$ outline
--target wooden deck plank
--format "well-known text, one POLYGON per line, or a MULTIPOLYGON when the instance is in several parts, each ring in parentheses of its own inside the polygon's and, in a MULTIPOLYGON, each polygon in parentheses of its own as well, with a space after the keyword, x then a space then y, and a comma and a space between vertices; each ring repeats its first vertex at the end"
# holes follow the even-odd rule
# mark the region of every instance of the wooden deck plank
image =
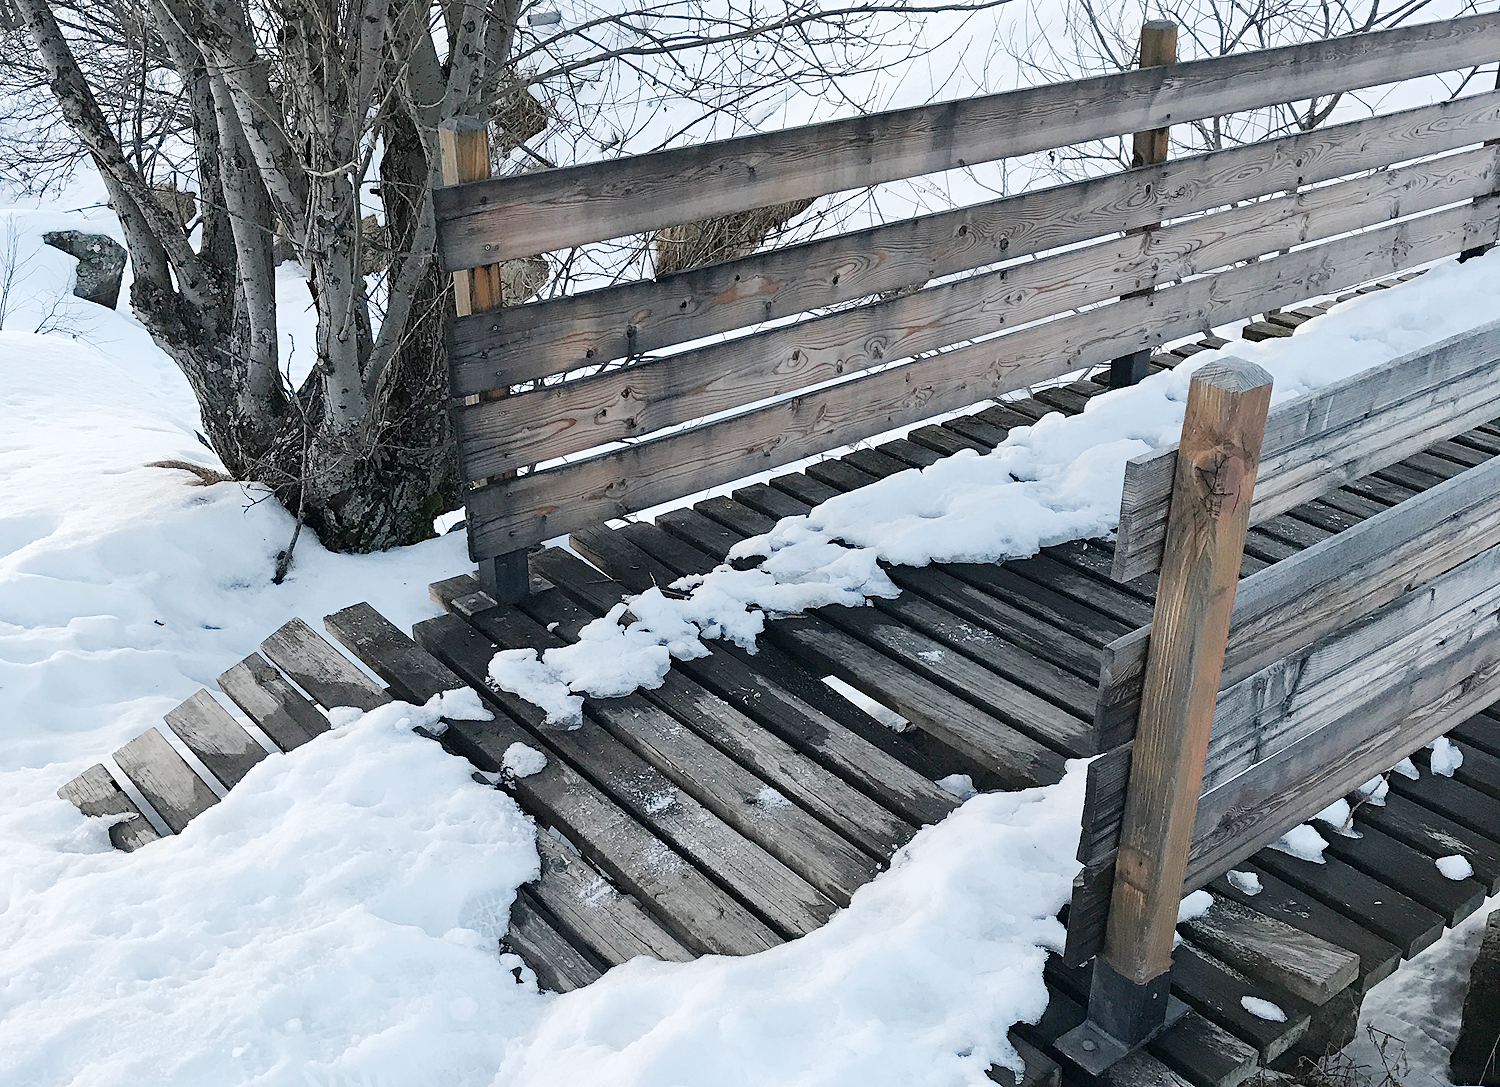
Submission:
POLYGON ((1314 1005, 1322 1005, 1355 981, 1359 972, 1359 956, 1243 903, 1216 897, 1207 913, 1179 925, 1179 931, 1195 945, 1242 972, 1283 989, 1314 1005))
MULTIPOLYGON (((1393 788, 1386 798, 1384 806, 1364 805, 1361 809, 1362 819, 1382 832, 1398 839, 1432 858, 1456 854, 1466 856, 1474 870, 1474 876, 1492 895, 1500 892, 1500 844, 1427 805, 1393 788)), ((1392 773, 1387 780, 1401 776, 1392 773)))
POLYGON ((206 690, 201 690, 165 715, 165 721, 188 748, 227 789, 239 782, 252 767, 266 757, 267 751, 241 727, 206 690))
POLYGON ((218 678, 218 685, 243 712, 284 751, 290 751, 330 728, 328 721, 310 701, 288 683, 282 675, 257 653, 253 653, 218 678))
MULTIPOLYGON (((677 938, 698 953, 749 954, 779 944, 783 938, 708 876, 652 828, 581 775, 553 751, 542 771, 510 782, 510 788, 527 811, 567 836, 591 862, 650 909, 677 938)), ((505 709, 514 699, 486 689, 483 696, 496 712, 495 721, 451 722, 444 739, 487 772, 500 771, 507 748, 517 743, 549 750, 536 733, 521 726, 505 709)), ((462 676, 467 671, 482 684, 494 644, 460 617, 450 615, 420 622, 414 629, 417 642, 462 676)))
MULTIPOLYGON (((370 605, 361 602, 324 617, 325 628, 358 659, 378 675, 400 699, 416 705, 424 704, 435 695, 468 686, 459 676, 436 658, 404 635, 370 605)), ((475 580, 470 591, 478 591, 479 585, 475 580)))
POLYGON ((261 643, 262 652, 326 710, 343 705, 367 711, 392 700, 388 694, 299 618, 293 618, 261 643))
POLYGON ((1318 937, 1357 955, 1360 961, 1355 987, 1364 992, 1395 971, 1402 958, 1400 949, 1318 899, 1295 888, 1247 861, 1237 866, 1237 870, 1256 876, 1261 890, 1252 896, 1236 886, 1226 877, 1219 877, 1207 888, 1217 897, 1251 906, 1266 915, 1283 921, 1299 930, 1318 937))
POLYGON ((543 869, 540 879, 524 888, 549 915, 554 927, 572 943, 580 943, 605 965, 612 966, 642 955, 666 961, 690 961, 697 957, 629 896, 622 894, 579 855, 544 831, 535 838, 543 869))
MULTIPOLYGON (((638 714, 647 721, 663 715, 636 699, 590 700, 591 715, 575 730, 545 726, 543 711, 511 693, 487 688, 483 694, 528 728, 541 745, 563 757, 660 838, 691 859, 788 937, 802 935, 820 926, 834 911, 835 903, 764 847, 765 825, 790 822, 773 818, 778 812, 754 811, 761 827, 750 821, 750 812, 731 812, 733 802, 749 809, 758 789, 725 791, 713 796, 714 805, 763 840, 754 842, 702 800, 704 786, 717 784, 716 777, 688 782, 691 792, 601 722, 619 723, 615 713, 638 714), (600 705, 616 704, 608 716, 598 714, 600 705)), ((491 643, 487 646, 452 645, 433 653, 478 689, 484 686, 490 659, 498 649, 543 644, 534 634, 545 629, 511 607, 496 607, 469 616, 468 623, 491 643)), ((830 847, 828 864, 838 864, 836 851, 830 847)), ((800 837, 792 839, 799 848, 805 844, 800 837)))
POLYGON ((153 727, 112 754, 115 763, 138 789, 172 831, 180 834, 189 821, 218 802, 218 797, 158 731, 153 727))
POLYGON ((1192 1008, 1256 1048, 1263 1062, 1274 1060, 1292 1046, 1307 1030, 1311 1020, 1312 1006, 1289 993, 1263 982, 1247 978, 1190 944, 1184 943, 1173 952, 1171 974, 1173 991, 1192 1008), (1260 1018, 1246 1009, 1241 1001, 1246 997, 1266 1000, 1278 1006, 1286 1014, 1283 1022, 1260 1018))
POLYGON ((570 943, 535 907, 524 892, 518 895, 512 906, 510 924, 504 943, 507 949, 520 956, 535 973, 540 988, 556 992, 568 992, 592 983, 602 975, 602 971, 570 943))
POLYGON ((128 794, 123 791, 103 764, 95 764, 57 790, 59 797, 74 804, 84 816, 95 817, 127 816, 123 820, 113 823, 108 832, 111 845, 125 852, 131 852, 161 837, 128 794))
POLYGON ((1442 916, 1451 928, 1477 909, 1487 897, 1484 886, 1472 879, 1456 880, 1432 877, 1435 870, 1432 860, 1404 843, 1389 837, 1356 819, 1353 828, 1361 837, 1352 838, 1325 827, 1317 828, 1327 842, 1329 854, 1380 880, 1442 916))

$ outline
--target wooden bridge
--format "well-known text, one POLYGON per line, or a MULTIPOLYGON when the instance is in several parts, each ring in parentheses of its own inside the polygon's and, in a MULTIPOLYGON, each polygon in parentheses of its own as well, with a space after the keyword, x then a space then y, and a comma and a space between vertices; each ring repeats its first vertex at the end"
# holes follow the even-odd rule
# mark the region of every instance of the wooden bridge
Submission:
MULTIPOLYGON (((1490 325, 1265 412, 1268 389, 1250 367, 1207 367, 1195 377, 1182 446, 1130 464, 1116 541, 1072 541, 1022 561, 887 568, 900 597, 771 621, 755 655, 716 642, 708 657, 676 663, 659 689, 587 702, 581 729, 548 728, 539 709, 487 682, 497 649, 562 645, 627 595, 717 566, 735 543, 832 496, 964 450, 986 451, 1052 410, 1074 415, 1108 387, 1226 344, 1201 330, 1262 313, 1246 336, 1286 336, 1328 304, 1294 305, 1495 242, 1499 91, 893 224, 569 298, 489 311, 496 260, 1134 130, 1153 133, 1169 123, 1491 62, 1500 56, 1500 17, 1483 16, 887 114, 589 166, 457 185, 438 194, 443 255, 460 291, 449 347, 472 552, 479 569, 431 586, 445 613, 405 634, 363 604, 327 617, 328 630, 381 684, 300 623, 290 625, 220 680, 226 694, 283 749, 327 727, 321 710, 473 686, 497 712, 494 722, 450 721, 440 742, 493 776, 517 742, 547 754, 542 771, 500 781, 539 822, 543 877, 519 892, 507 941, 552 989, 576 988, 627 958, 753 953, 819 927, 917 831, 957 805, 934 781, 961 772, 985 790, 1053 784, 1068 758, 1092 756, 1066 953, 1048 963, 1051 1002, 1042 1022, 1011 1031, 1033 1084, 1069 1079, 1233 1087, 1258 1069, 1323 1055, 1349 1039, 1363 993, 1500 888, 1500 594, 1500 329, 1490 325), (1385 805, 1362 804, 1319 866, 1263 847, 1445 732, 1465 755, 1456 775, 1392 776, 1385 805), (607 528, 609 519, 1079 370, 1090 373, 644 521, 607 528), (1216 903, 1172 944, 1179 897, 1208 886, 1216 903), (908 732, 881 725, 828 676, 907 719, 908 732), (1465 855, 1474 875, 1444 879, 1433 858, 1465 855), (661 355, 668 348, 769 320, 773 326, 661 355), (1285 1021, 1255 1017, 1243 997, 1276 1003, 1285 1021), (534 545, 566 532, 576 553, 534 545)), ((168 716, 182 751, 154 730, 114 756, 119 771, 173 832, 215 799, 198 766, 228 787, 265 753, 203 692, 168 716)), ((102 764, 63 789, 88 812, 136 814, 112 831, 123 849, 158 833, 102 764)), ((489 171, 480 127, 446 134, 455 177, 489 171)))

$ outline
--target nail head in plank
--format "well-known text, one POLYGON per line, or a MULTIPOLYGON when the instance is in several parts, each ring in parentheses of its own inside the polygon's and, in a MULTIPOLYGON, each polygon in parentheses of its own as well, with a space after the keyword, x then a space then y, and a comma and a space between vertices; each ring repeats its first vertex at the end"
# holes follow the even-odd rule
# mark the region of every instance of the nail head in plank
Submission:
POLYGON ((330 728, 328 721, 310 701, 290 685, 283 676, 257 653, 253 653, 218 678, 219 687, 283 750, 290 751, 330 728))
POLYGON ((206 690, 200 690, 165 715, 165 721, 188 748, 227 789, 239 782, 252 767, 266 757, 267 751, 241 727, 206 690))
POLYGON ((261 643, 262 652, 325 709, 348 705, 367 712, 392 700, 388 694, 299 618, 293 618, 261 643))
POLYGON ((108 833, 112 846, 125 852, 131 852, 161 837, 131 798, 120 787, 103 764, 95 764, 60 788, 57 796, 74 804, 84 816, 107 817, 123 815, 127 818, 110 826, 108 833))
POLYGON ((157 729, 152 728, 114 753, 114 762, 134 784, 174 833, 181 833, 191 819, 218 802, 218 798, 157 729))

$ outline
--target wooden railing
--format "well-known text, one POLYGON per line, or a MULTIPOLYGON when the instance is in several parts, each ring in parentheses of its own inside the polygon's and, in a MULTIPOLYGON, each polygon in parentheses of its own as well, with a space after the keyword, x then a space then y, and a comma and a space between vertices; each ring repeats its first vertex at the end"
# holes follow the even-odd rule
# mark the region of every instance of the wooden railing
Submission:
MULTIPOLYGON (((524 550, 537 542, 1195 332, 1497 240, 1496 148, 1474 146, 1500 138, 1499 91, 842 234, 648 281, 456 318, 448 334, 455 420, 466 481, 470 551, 491 586, 506 561, 524 590, 524 550), (796 320, 716 343, 711 338, 765 321, 796 320)), ((1485 15, 927 106, 583 166, 454 185, 435 193, 442 262, 454 272, 595 240, 1191 120, 1476 65, 1500 57, 1500 16, 1485 15)))
POLYGON ((1073 1041, 1093 1041, 1092 1055, 1111 1049, 1098 1002, 1125 1004, 1168 969, 1178 901, 1500 696, 1500 459, 1470 469, 1237 583, 1245 527, 1392 464, 1438 441, 1500 416, 1500 321, 1283 404, 1259 428, 1236 429, 1194 407, 1206 369, 1194 377, 1182 445, 1132 462, 1122 508, 1121 550, 1140 545, 1116 567, 1162 569, 1154 620, 1103 650, 1096 724, 1117 745, 1091 762, 1065 956, 1074 965, 1100 955, 1089 1021, 1073 1041), (1207 561, 1227 530, 1220 522, 1240 502, 1238 536, 1215 564, 1207 561), (1211 606, 1222 609, 1223 626, 1194 616, 1211 606), (1199 495, 1209 476, 1228 482, 1199 495), (1249 478, 1234 480, 1236 462, 1249 478))

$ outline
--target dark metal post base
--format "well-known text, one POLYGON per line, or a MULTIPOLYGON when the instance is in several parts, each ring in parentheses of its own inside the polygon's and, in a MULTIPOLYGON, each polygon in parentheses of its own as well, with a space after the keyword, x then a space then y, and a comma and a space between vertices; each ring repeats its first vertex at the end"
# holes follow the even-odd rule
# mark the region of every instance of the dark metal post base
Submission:
POLYGON ((528 551, 520 550, 495 557, 482 559, 478 563, 479 578, 484 590, 499 603, 510 604, 518 602, 526 596, 529 588, 528 551))
POLYGON ((1056 1044, 1057 1049, 1089 1076, 1096 1077, 1178 1021, 1189 1009, 1169 994, 1170 974, 1164 973, 1144 984, 1137 984, 1117 972, 1100 957, 1095 960, 1086 1021, 1062 1036, 1056 1044))
POLYGON ((1109 386, 1112 389, 1124 387, 1138 383, 1150 374, 1149 364, 1152 353, 1148 348, 1114 359, 1111 363, 1109 386))

